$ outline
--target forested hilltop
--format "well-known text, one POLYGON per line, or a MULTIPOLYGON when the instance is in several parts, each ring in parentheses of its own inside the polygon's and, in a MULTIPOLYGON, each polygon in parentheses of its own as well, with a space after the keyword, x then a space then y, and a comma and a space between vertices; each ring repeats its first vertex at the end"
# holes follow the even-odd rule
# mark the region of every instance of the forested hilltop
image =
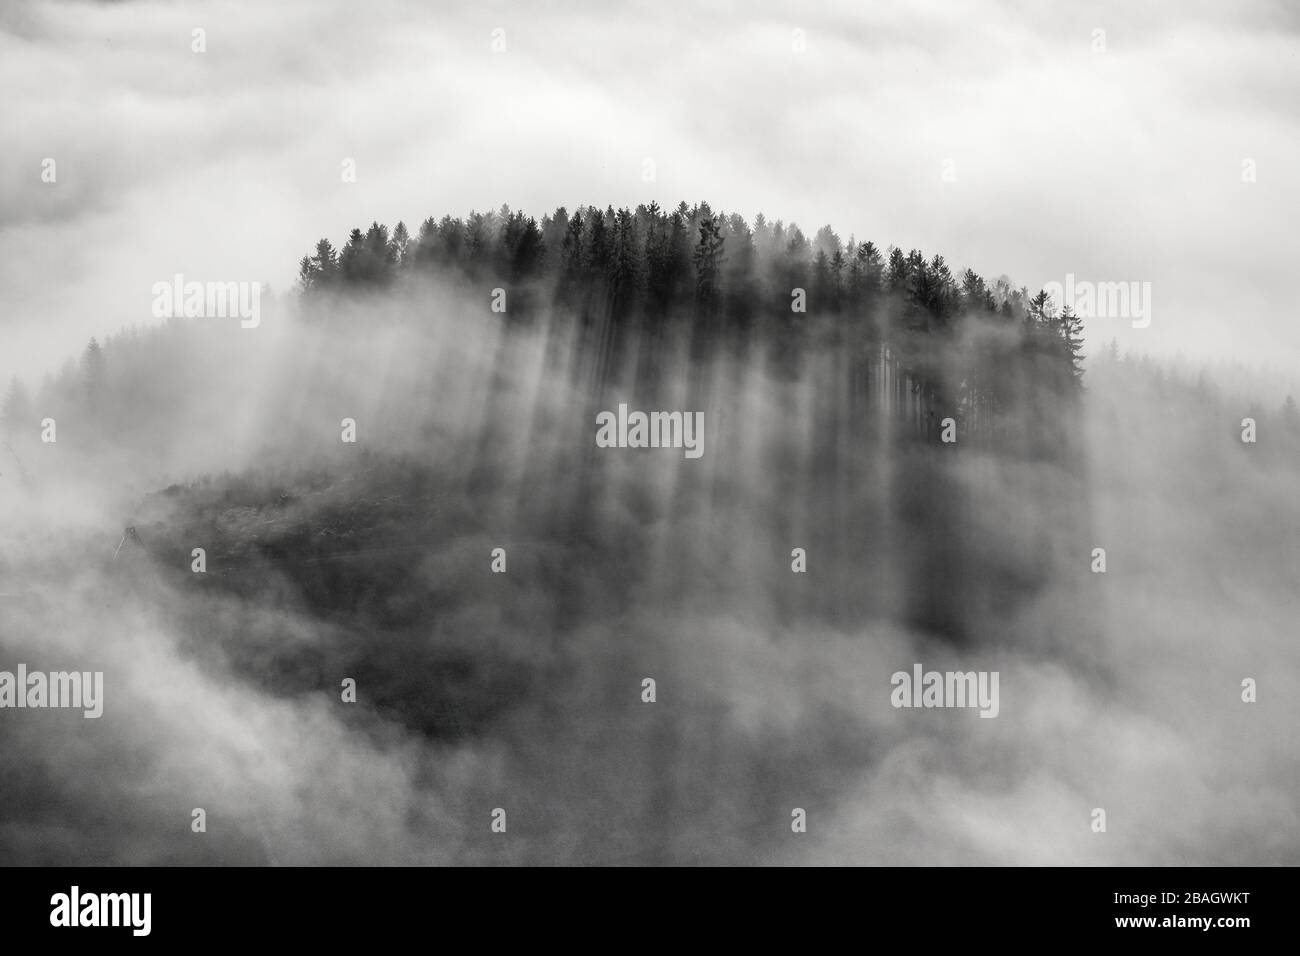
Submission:
POLYGON ((675 341, 686 341, 691 359, 707 358, 724 349, 745 354, 758 349, 771 360, 770 367, 796 376, 804 349, 829 345, 846 355, 850 391, 916 424, 916 433, 935 438, 937 422, 951 415, 970 440, 1019 437, 1041 451, 1061 439, 1058 416, 1081 389, 1082 321, 1067 309, 1057 311, 1045 291, 1032 296, 1003 277, 991 283, 968 268, 956 277, 942 256, 843 239, 827 224, 809 239, 797 225, 713 211, 707 203, 681 204, 669 212, 655 203, 629 208, 563 207, 539 220, 505 206, 495 212, 425 219, 414 237, 403 222, 354 229, 340 249, 325 237, 300 261, 299 286, 309 310, 322 299, 362 297, 422 275, 454 279, 517 322, 530 322, 549 312, 578 323, 602 354, 602 368, 620 371, 635 356, 630 378, 639 385, 654 381, 675 341))
MULTIPOLYGON (((142 628, 186 671, 239 686, 238 708, 251 699, 336 720, 351 740, 411 758, 408 841, 462 862, 743 861, 797 805, 829 806, 844 783, 899 772, 900 727, 888 703, 889 674, 915 665, 1002 672, 1007 692, 1001 718, 1035 724, 1085 686, 1102 702, 1143 696, 1126 678, 1130 634, 1164 630, 1161 660, 1177 660, 1197 627, 1210 648, 1224 627, 1249 617, 1258 593, 1292 594, 1287 561, 1257 543, 1291 515, 1300 458, 1300 417, 1293 402, 1273 413, 1218 395, 1207 380, 1101 349, 1088 363, 1088 401, 1080 401, 1077 323, 1005 281, 954 280, 941 260, 759 221, 653 208, 559 213, 538 223, 512 211, 427 224, 416 238, 378 225, 304 261, 301 296, 269 304, 257 329, 230 318, 181 318, 99 342, 29 393, 16 383, 0 411, 0 575, 21 660, 37 661, 80 617, 94 621, 88 645, 135 668, 142 628), (597 415, 620 406, 700 415, 704 451, 597 445, 597 415), (505 792, 523 841, 498 841, 466 807, 498 807, 505 792), (1258 417, 1260 443, 1242 443, 1242 415, 1258 417), (644 678, 656 679, 661 707, 640 698, 644 678), (344 679, 356 680, 355 703, 340 698, 344 679), (943 441, 944 419, 956 420, 956 443, 943 441)), ((264 836, 253 813, 241 830, 190 844, 176 859, 206 864, 365 861, 372 851, 302 813, 288 852, 264 836)), ((957 712, 931 720, 921 749, 962 751, 985 721, 957 712)), ((1005 737, 988 773, 1035 773, 1040 760, 1005 737)))

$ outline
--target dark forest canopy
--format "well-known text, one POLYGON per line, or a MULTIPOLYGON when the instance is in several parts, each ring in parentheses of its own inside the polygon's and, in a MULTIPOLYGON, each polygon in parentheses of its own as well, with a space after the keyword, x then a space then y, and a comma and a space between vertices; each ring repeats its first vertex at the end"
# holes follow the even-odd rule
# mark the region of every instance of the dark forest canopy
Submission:
POLYGON ((872 376, 917 398, 922 420, 951 414, 971 436, 996 432, 1007 411, 1041 402, 1044 395, 1067 404, 1081 391, 1082 321, 1067 309, 1058 312, 1045 291, 1032 296, 1002 276, 991 284, 968 268, 956 276, 941 256, 841 238, 828 224, 810 238, 795 224, 715 211, 705 202, 689 207, 684 201, 670 212, 653 203, 632 208, 562 207, 539 220, 509 208, 461 217, 426 218, 413 237, 403 222, 354 229, 340 249, 324 238, 300 263, 299 285, 309 316, 325 298, 363 296, 423 275, 454 280, 486 304, 497 289, 508 293, 507 320, 527 323, 545 312, 578 322, 617 355, 621 341, 635 336, 642 349, 685 337, 695 358, 713 354, 718 348, 763 349, 778 367, 795 370, 803 348, 830 344, 863 366, 852 370, 857 388, 873 389, 872 376))
POLYGON ((670 212, 653 203, 631 209, 580 207, 571 214, 563 206, 539 221, 505 205, 495 212, 471 212, 467 218, 427 217, 414 237, 401 221, 391 230, 376 221, 365 231, 355 227, 340 249, 324 238, 300 261, 299 286, 308 299, 323 292, 359 292, 386 287, 405 274, 453 274, 485 287, 544 287, 559 303, 568 303, 578 291, 582 307, 651 321, 674 314, 718 322, 718 331, 752 328, 762 320, 802 315, 843 317, 870 338, 902 340, 909 333, 954 334, 967 319, 1023 328, 1034 350, 1057 355, 1078 378, 1082 322, 1067 309, 1058 313, 1044 292, 1032 297, 1003 276, 991 284, 968 268, 956 277, 942 257, 849 239, 846 244, 828 224, 809 239, 795 223, 769 222, 761 212, 751 224, 738 214, 715 213, 706 202, 689 207, 684 201, 670 212))

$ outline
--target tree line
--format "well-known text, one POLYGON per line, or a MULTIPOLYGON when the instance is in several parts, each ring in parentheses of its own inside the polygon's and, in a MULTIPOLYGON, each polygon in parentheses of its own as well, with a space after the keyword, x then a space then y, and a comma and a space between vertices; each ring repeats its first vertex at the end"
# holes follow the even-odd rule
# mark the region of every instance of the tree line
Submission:
POLYGON ((363 296, 421 274, 449 277, 479 292, 498 287, 510 292, 509 319, 526 322, 549 310, 579 322, 617 359, 625 342, 635 335, 648 355, 673 332, 688 337, 694 357, 708 355, 720 347, 765 348, 775 364, 796 372, 801 351, 818 342, 847 351, 856 387, 932 431, 929 421, 941 412, 958 418, 969 435, 995 435, 1010 411, 1040 403, 1043 394, 1067 403, 1082 389, 1082 321, 1067 308, 1058 311, 1045 292, 1032 295, 1003 276, 991 283, 969 268, 956 275, 942 256, 840 237, 828 224, 809 237, 794 223, 715 211, 705 202, 668 210, 653 202, 630 208, 583 206, 535 218, 503 205, 498 211, 425 219, 414 236, 403 222, 354 229, 340 249, 325 237, 300 261, 298 285, 306 305, 330 295, 363 296))

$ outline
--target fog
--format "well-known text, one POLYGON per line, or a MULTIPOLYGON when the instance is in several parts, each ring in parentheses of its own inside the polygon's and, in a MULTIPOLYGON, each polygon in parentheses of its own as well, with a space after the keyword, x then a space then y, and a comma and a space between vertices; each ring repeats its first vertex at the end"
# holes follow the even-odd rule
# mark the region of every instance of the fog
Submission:
POLYGON ((104 671, 104 716, 86 720, 79 709, 0 708, 0 862, 26 864, 1295 864, 1300 861, 1295 528, 1300 422, 1282 403, 1300 390, 1300 328, 1293 320, 1297 15, 1283 3, 1100 3, 1063 11, 1023 2, 831 4, 552 3, 129 2, 14 2, 0 7, 0 393, 0 669, 104 671), (359 225, 487 209, 670 206, 683 198, 907 249, 921 247, 1030 293, 1056 282, 1151 283, 1149 327, 1124 316, 1084 317, 1085 391, 1067 401, 1027 364, 989 362, 1022 345, 1013 326, 971 322, 920 357, 929 394, 870 328, 882 315, 791 318, 785 273, 754 267, 790 322, 721 333, 679 306, 659 326, 560 298, 549 284, 427 273, 366 295, 297 296, 295 267, 314 239, 359 225), (152 288, 178 274, 199 282, 264 283, 260 320, 158 318, 152 288), (998 713, 892 706, 891 674, 925 670, 999 673, 998 713), (597 415, 620 407, 701 414, 704 451, 597 447, 597 415), (993 364, 1001 412, 953 400, 993 364), (509 286, 509 312, 488 306, 497 281, 509 286), (960 421, 954 444, 937 438, 944 417, 960 421))
MULTIPOLYGON (((1091 358, 1081 405, 1055 418, 1057 456, 907 438, 907 411, 863 396, 842 349, 812 337, 781 366, 744 347, 694 356, 688 339, 609 338, 548 307, 526 321, 490 312, 484 296, 442 280, 355 300, 275 301, 254 330, 227 319, 173 320, 165 329, 108 343, 100 392, 37 391, 32 419, 57 418, 57 443, 19 435, 0 474, 0 661, 105 672, 105 716, 87 721, 78 711, 6 709, 0 774, 0 859, 24 863, 448 863, 1295 864, 1300 840, 1295 802, 1298 651, 1287 629, 1298 608, 1289 551, 1300 440, 1279 415, 1260 411, 1258 443, 1243 445, 1238 402, 1145 362, 1091 358), (705 452, 595 447, 596 413, 632 406, 703 411, 705 452), (892 708, 890 674, 925 668, 1000 672, 1000 713, 892 708), (644 350, 662 350, 661 375, 644 376, 644 350), (791 809, 807 810, 807 833, 791 832, 791 809), (1094 547, 1107 549, 1107 573, 1090 571, 1094 547), (792 573, 792 548, 806 549, 807 573, 792 573), (507 833, 489 830, 494 808, 507 810, 507 833), (207 571, 191 572, 193 547, 206 548, 207 571), (356 444, 340 441, 342 419, 356 420, 356 444), (1091 832, 1092 809, 1106 809, 1107 832, 1091 832), (1245 677, 1258 681, 1258 703, 1242 702, 1245 677), (206 810, 207 832, 190 830, 194 807, 206 810), (491 572, 496 547, 507 552, 507 572, 491 572), (347 677, 357 680, 356 703, 340 699, 347 677), (642 702, 645 677, 656 680, 656 702, 642 702)), ((1016 418, 1050 397, 1031 394, 1016 418)))

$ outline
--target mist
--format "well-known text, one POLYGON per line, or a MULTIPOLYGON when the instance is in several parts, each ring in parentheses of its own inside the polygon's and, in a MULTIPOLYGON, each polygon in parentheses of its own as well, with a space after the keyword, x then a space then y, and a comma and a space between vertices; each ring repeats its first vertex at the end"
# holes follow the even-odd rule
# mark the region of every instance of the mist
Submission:
POLYGON ((963 4, 649 4, 313 3, 16 1, 0 8, 0 127, 0 863, 56 865, 530 864, 1295 865, 1300 859, 1295 527, 1300 466, 1300 328, 1293 319, 1296 12, 1277 2, 1101 4, 1050 11, 1015 0, 963 4), (103 712, 9 704, 4 674, 103 673, 103 712), (924 674, 997 677, 995 705, 926 705, 924 674), (656 448, 600 424, 621 411, 699 425, 656 448), (176 280, 234 290, 230 309, 156 293, 176 280), (1142 289, 1142 308, 1097 308, 1122 290, 1142 289), (1088 284, 1088 306, 1035 296, 1088 284))
MULTIPOLYGON (((1281 414, 1261 413, 1258 444, 1240 441, 1242 410, 1201 382, 1170 377, 1149 361, 1091 358, 1081 399, 1041 419, 1053 396, 1029 392, 1007 412, 1011 430, 1056 427, 1049 446, 937 442, 878 353, 853 377, 853 352, 814 322, 774 354, 742 336, 702 350, 686 315, 660 335, 581 322, 561 305, 496 315, 478 290, 442 273, 361 297, 277 298, 254 330, 229 319, 183 319, 108 342, 94 396, 78 374, 34 394, 31 419, 57 418, 57 443, 14 437, 0 479, 3 661, 105 672, 105 714, 7 710, 0 857, 17 863, 297 863, 1256 864, 1297 861, 1296 650, 1285 631, 1296 601, 1285 544, 1300 440, 1281 414), (706 428, 698 461, 673 449, 597 448, 596 413, 622 402, 639 409, 700 409, 706 428), (1001 674, 999 713, 891 707, 890 674, 924 668, 1001 674), (806 810, 808 833, 791 833, 791 808, 806 810), (488 829, 496 807, 509 815, 506 835, 488 829), (1108 832, 1090 831, 1090 812, 1106 809, 1108 832), (1258 702, 1242 703, 1245 677, 1259 681, 1258 702), (191 832, 191 809, 205 809, 207 832, 191 832), (1106 573, 1091 571, 1095 547, 1107 549, 1106 573), (192 548, 206 549, 206 571, 192 572, 192 548), (791 571, 794 548, 806 551, 806 573, 791 571), (343 419, 355 421, 356 442, 340 441, 343 419), (341 699, 344 679, 356 680, 356 703, 341 699)), ((959 364, 980 346, 970 335, 955 341, 945 361, 959 364)))

